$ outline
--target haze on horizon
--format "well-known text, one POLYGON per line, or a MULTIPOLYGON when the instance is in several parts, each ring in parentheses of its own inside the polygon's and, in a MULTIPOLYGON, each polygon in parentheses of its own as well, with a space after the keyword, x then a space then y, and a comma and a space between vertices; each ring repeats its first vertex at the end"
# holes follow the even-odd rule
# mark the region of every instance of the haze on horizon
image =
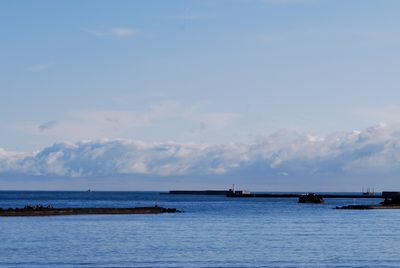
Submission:
POLYGON ((206 188, 227 187, 232 183, 254 190, 290 190, 359 191, 363 185, 380 189, 400 189, 400 96, 399 55, 400 35, 399 1, 258 0, 238 1, 51 1, 29 2, 16 1, 0 3, 0 71, 0 189, 128 189, 133 190, 206 188))

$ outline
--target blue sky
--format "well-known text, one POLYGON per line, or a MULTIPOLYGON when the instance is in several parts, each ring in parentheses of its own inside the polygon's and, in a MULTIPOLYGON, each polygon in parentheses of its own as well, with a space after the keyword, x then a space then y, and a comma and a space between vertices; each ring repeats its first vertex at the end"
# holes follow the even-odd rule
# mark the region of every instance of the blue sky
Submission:
MULTIPOLYGON (((323 138, 354 130, 365 131, 382 122, 395 129, 399 122, 400 77, 397 72, 400 66, 400 20, 398 13, 400 1, 365 1, 281 0, 239 1, 4 1, 0 2, 0 120, 0 147, 5 152, 34 153, 61 142, 78 143, 120 139, 150 143, 205 144, 216 147, 234 143, 250 144, 276 133, 301 133, 323 138)), ((40 175, 53 174, 47 171, 40 175)), ((3 173, 12 172, 4 168, 3 173)), ((27 175, 35 173, 31 169, 27 175)))

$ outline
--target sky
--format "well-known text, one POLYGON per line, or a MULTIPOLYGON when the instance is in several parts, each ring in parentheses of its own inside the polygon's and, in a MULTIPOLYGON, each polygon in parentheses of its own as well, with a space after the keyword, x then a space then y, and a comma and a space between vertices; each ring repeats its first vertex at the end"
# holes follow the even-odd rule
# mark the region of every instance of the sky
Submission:
POLYGON ((267 190, 359 190, 363 186, 399 190, 400 151, 398 134, 400 129, 400 77, 397 72, 400 66, 400 34, 399 1, 348 0, 344 1, 312 0, 204 1, 0 1, 0 189, 128 189, 133 190, 206 188, 227 187, 233 182, 245 188, 267 190))

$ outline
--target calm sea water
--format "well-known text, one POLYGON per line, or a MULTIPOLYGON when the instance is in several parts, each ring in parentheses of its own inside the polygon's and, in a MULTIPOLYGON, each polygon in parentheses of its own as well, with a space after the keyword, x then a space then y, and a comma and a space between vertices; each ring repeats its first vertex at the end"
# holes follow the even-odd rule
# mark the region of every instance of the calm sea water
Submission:
MULTIPOLYGON (((327 204, 322 205, 308 204, 298 204, 296 199, 231 199, 221 196, 195 196, 161 195, 151 192, 0 192, 0 208, 21 207, 27 204, 51 204, 58 207, 120 207, 158 205, 166 207, 174 207, 185 211, 185 213, 153 215, 96 215, 0 218, 0 267, 400 267, 399 239, 400 235, 400 210, 345 211, 331 209, 337 205, 354 204, 354 199, 327 199, 327 204)), ((356 200, 355 203, 377 203, 379 200, 356 200)))

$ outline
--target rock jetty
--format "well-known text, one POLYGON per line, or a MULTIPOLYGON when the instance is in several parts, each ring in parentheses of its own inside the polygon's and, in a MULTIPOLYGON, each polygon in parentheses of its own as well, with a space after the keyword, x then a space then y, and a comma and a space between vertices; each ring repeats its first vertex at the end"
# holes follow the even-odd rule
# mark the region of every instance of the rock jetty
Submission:
POLYGON ((381 197, 384 198, 384 201, 378 204, 368 205, 353 205, 341 206, 337 206, 336 209, 360 210, 375 209, 400 209, 400 192, 398 191, 383 191, 381 197))
POLYGON ((173 213, 182 212, 174 208, 165 208, 157 206, 149 207, 118 208, 55 208, 52 206, 46 206, 38 205, 34 206, 28 205, 22 208, 12 208, 4 209, 0 208, 0 217, 25 216, 45 216, 68 215, 74 215, 115 214, 152 214, 169 213, 173 213))
POLYGON ((362 210, 379 209, 400 209, 400 205, 349 205, 345 206, 337 206, 336 209, 354 210, 362 210))
POLYGON ((325 203, 325 201, 323 197, 315 194, 316 193, 309 193, 301 195, 300 194, 298 202, 301 203, 308 203, 321 204, 325 203))

